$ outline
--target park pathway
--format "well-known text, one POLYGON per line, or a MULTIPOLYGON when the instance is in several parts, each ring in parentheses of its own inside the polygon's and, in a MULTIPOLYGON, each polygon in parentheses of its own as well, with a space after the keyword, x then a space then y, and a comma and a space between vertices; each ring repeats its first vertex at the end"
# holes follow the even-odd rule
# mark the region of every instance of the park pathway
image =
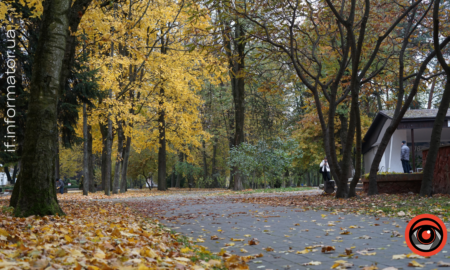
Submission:
MULTIPOLYGON (((183 196, 170 196, 160 199, 156 197, 144 198, 135 198, 125 201, 131 206, 158 219, 167 226, 200 242, 199 244, 208 247, 213 253, 224 249, 229 253, 243 256, 262 253, 263 257, 256 258, 249 263, 250 269, 330 269, 339 259, 354 265, 349 269, 360 269, 365 266, 375 266, 379 267, 365 269, 407 269, 409 263, 417 262, 422 265, 421 269, 436 269, 438 261, 449 262, 447 248, 431 258, 418 258, 412 257, 394 260, 392 256, 412 253, 404 242, 404 231, 407 224, 405 220, 394 218, 378 218, 367 216, 319 211, 304 211, 300 208, 292 207, 275 207, 258 204, 242 203, 233 202, 233 196, 221 196, 194 194, 187 198, 183 196), (260 242, 256 245, 248 245, 248 241, 255 238, 260 242), (334 247, 334 251, 323 253, 321 248, 334 247), (304 265, 311 262, 320 263, 319 265, 304 265), (244 241, 233 241, 232 239, 244 239, 244 241), (352 255, 348 257, 350 250, 352 255)), ((283 194, 253 194, 248 196, 266 196, 269 201, 272 196, 283 196, 283 194)), ((305 195, 316 195, 318 191, 304 191, 305 195)))

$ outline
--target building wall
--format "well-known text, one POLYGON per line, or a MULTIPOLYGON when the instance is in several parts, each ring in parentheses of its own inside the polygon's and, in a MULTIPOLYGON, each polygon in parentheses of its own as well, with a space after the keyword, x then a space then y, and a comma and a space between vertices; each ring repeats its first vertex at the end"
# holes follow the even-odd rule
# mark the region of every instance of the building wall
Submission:
MULTIPOLYGON (((403 140, 407 140, 406 130, 396 130, 393 135, 386 148, 380 163, 379 167, 379 171, 403 172, 403 170, 400 158, 401 152, 401 143, 403 140), (391 141, 392 143, 392 155, 391 152, 391 141)), ((389 118, 385 123, 381 131, 379 136, 372 149, 364 155, 364 167, 365 173, 368 173, 369 171, 377 150, 378 150, 378 146, 388 126, 390 125, 391 121, 389 118)))
POLYGON ((364 173, 369 173, 370 171, 370 167, 372 163, 374 156, 378 147, 374 147, 365 154, 364 155, 364 173))
POLYGON ((388 148, 386 151, 385 155, 390 155, 392 160, 391 161, 389 165, 389 161, 386 165, 386 168, 388 168, 390 173, 391 172, 403 172, 403 169, 401 161, 401 143, 403 140, 407 141, 407 134, 406 130, 396 130, 393 135, 390 142, 392 142, 392 154, 390 154, 390 145, 389 143, 388 148))
POLYGON ((7 177, 5 172, 0 172, 0 185, 7 185, 8 183, 7 177))

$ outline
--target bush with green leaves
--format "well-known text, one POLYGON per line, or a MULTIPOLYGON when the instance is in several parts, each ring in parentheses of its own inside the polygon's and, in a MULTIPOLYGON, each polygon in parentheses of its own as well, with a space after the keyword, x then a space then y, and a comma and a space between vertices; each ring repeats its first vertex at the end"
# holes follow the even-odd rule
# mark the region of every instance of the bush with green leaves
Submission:
POLYGON ((301 156, 301 152, 299 152, 297 142, 292 139, 281 140, 280 137, 272 141, 268 142, 261 140, 258 143, 254 145, 247 143, 243 143, 236 147, 233 147, 230 151, 230 156, 228 160, 228 164, 231 172, 235 167, 244 178, 244 185, 249 186, 257 184, 270 185, 273 187, 277 180, 284 181, 283 176, 285 172, 292 169, 294 158, 301 156))

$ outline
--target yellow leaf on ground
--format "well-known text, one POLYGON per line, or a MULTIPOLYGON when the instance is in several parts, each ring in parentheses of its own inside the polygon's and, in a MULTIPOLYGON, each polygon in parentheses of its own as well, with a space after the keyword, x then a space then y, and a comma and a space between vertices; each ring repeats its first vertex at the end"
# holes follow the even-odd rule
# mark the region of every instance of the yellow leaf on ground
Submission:
POLYGON ((410 267, 423 267, 425 266, 419 263, 414 260, 408 263, 409 268, 410 267))
POLYGON ((231 241, 237 242, 241 242, 246 240, 245 239, 241 239, 231 238, 231 241))
POLYGON ((190 262, 191 261, 187 258, 181 257, 175 257, 174 259, 178 261, 186 262, 190 262))
POLYGON ((414 253, 410 253, 406 255, 407 258, 414 259, 424 259, 425 257, 418 255, 414 253))
POLYGON ((98 258, 103 259, 107 256, 106 255, 101 249, 96 249, 94 252, 94 257, 98 258))
POLYGON ((65 240, 69 243, 70 243, 74 240, 68 235, 64 235, 65 240))
POLYGON ((222 262, 218 260, 209 260, 208 263, 211 267, 220 267, 222 264, 222 262))
POLYGON ((9 236, 10 235, 5 229, 1 228, 0 229, 0 235, 5 236, 9 236))

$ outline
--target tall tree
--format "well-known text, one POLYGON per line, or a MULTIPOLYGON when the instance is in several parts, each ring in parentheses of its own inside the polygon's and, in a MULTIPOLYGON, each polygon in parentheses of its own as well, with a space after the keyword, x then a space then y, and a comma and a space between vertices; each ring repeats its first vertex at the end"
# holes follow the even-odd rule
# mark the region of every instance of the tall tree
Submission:
MULTIPOLYGON (((444 125, 450 103, 450 66, 444 58, 442 50, 439 45, 439 40, 442 35, 440 27, 439 15, 440 11, 440 0, 435 0, 433 12, 433 39, 434 49, 439 63, 445 73, 446 79, 445 87, 437 114, 434 123, 430 140, 430 145, 424 169, 420 193, 421 196, 432 196, 432 183, 435 165, 440 145, 441 145, 441 136, 443 125, 444 125)), ((443 6, 447 5, 447 12, 449 7, 444 1, 443 6)))
MULTIPOLYGON (((164 191, 167 189, 166 184, 166 140, 166 127, 165 110, 164 106, 165 98, 164 80, 165 79, 161 78, 162 84, 159 88, 159 96, 158 119, 158 133, 159 135, 158 140, 159 144, 158 151, 158 190, 164 191)), ((161 38, 161 54, 167 54, 167 50, 166 46, 167 46, 168 39, 161 38)), ((162 73, 161 77, 165 76, 162 73)))
MULTIPOLYGON (((274 54, 287 57, 298 79, 312 92, 317 113, 324 138, 324 148, 332 169, 332 174, 338 185, 336 197, 343 198, 355 195, 354 189, 360 175, 355 175, 352 181, 350 193, 348 189, 348 168, 351 164, 352 148, 357 126, 361 126, 355 114, 359 105, 359 96, 362 85, 368 82, 382 71, 392 55, 382 43, 387 39, 391 44, 393 39, 390 35, 407 14, 417 6, 421 1, 415 2, 401 11, 401 6, 391 5, 394 14, 383 27, 378 27, 382 19, 377 11, 386 10, 386 6, 377 4, 372 6, 370 1, 341 1, 337 3, 328 0, 317 5, 302 2, 286 0, 286 1, 269 1, 269 5, 256 2, 252 9, 245 7, 234 10, 238 14, 243 16, 255 26, 253 36, 272 46, 274 54), (348 127, 345 146, 342 150, 342 163, 339 164, 336 148, 335 129, 335 118, 338 106, 350 98, 350 109, 348 127), (299 15, 303 18, 303 23, 299 25, 299 15), (286 24, 279 25, 279 21, 285 21, 286 24)), ((361 153, 356 153, 356 159, 361 159, 361 153)))
POLYGON ((89 172, 90 154, 89 156, 88 146, 89 142, 88 141, 88 136, 87 109, 87 105, 83 103, 83 140, 84 138, 83 145, 83 195, 87 196, 89 191, 89 186, 91 181, 89 172))
POLYGON ((58 133, 57 124, 57 103, 60 90, 60 81, 69 24, 68 13, 70 6, 70 0, 47 0, 42 3, 44 9, 37 48, 33 68, 30 91, 31 97, 28 110, 27 127, 25 135, 24 151, 22 161, 23 167, 19 177, 19 192, 17 202, 11 204, 15 208, 14 215, 19 216, 64 214, 57 201, 56 196, 54 165, 57 143, 55 139, 58 133))

